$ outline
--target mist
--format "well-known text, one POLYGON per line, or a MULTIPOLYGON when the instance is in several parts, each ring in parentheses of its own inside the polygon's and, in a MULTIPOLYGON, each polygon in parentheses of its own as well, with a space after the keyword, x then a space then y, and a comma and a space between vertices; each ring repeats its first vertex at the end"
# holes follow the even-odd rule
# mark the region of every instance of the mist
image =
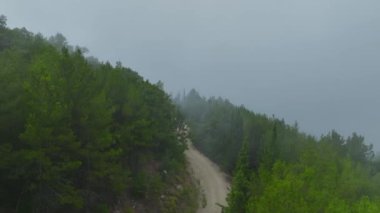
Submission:
POLYGON ((173 94, 195 88, 204 96, 221 96, 238 105, 243 105, 253 111, 283 118, 289 123, 297 122, 302 131, 318 136, 334 129, 346 136, 354 132, 364 135, 367 143, 373 143, 375 150, 380 150, 379 130, 380 82, 380 2, 373 0, 356 1, 352 0, 331 0, 247 1, 208 0, 180 1, 176 0, 88 1, 51 1, 46 0, 26 1, 10 1, 0 0, 1 7, 0 14, 7 15, 9 27, 24 27, 34 32, 40 32, 44 35, 53 35, 58 32, 66 36, 70 44, 88 47, 90 54, 113 63, 119 61, 135 70, 151 82, 163 81, 167 92, 173 94))

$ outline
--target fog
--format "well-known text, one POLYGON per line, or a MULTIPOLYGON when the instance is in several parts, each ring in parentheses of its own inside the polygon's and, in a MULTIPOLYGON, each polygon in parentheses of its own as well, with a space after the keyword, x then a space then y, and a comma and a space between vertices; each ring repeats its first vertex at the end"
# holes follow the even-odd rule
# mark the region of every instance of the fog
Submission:
POLYGON ((119 61, 137 71, 143 76, 153 82, 162 80, 167 91, 173 94, 194 88, 205 96, 221 96, 238 105, 243 105, 254 111, 283 118, 289 123, 297 121, 301 130, 317 136, 334 129, 346 136, 355 131, 365 136, 367 143, 374 143, 376 150, 380 150, 380 112, 380 0, 287 0, 237 0, 233 1, 221 0, 116 0, 112 1, 88 0, 77 1, 71 0, 62 1, 50 0, 0 0, 0 14, 7 15, 9 27, 25 27, 32 32, 40 32, 46 36, 60 32, 65 35, 71 44, 85 46, 90 49, 90 54, 113 63, 119 61))

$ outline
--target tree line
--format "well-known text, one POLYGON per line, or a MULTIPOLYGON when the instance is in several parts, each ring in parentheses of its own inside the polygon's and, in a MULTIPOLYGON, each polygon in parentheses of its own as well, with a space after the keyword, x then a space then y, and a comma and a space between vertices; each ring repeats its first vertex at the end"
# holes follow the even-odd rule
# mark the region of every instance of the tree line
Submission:
POLYGON ((252 112, 241 106, 235 106, 225 99, 212 97, 208 99, 201 97, 197 91, 193 90, 182 96, 177 96, 175 100, 191 129, 191 135, 194 145, 216 163, 232 177, 232 187, 227 199, 228 205, 225 212, 248 212, 253 213, 296 212, 331 212, 374 213, 380 211, 380 161, 374 159, 374 154, 371 146, 366 144, 363 137, 355 133, 345 138, 335 131, 322 135, 319 139, 299 131, 297 123, 293 125, 286 124, 284 120, 252 112))
POLYGON ((183 169, 185 162, 183 152, 186 146, 177 137, 175 130, 181 121, 177 111, 169 96, 163 91, 161 83, 153 84, 145 80, 131 69, 123 67, 119 62, 115 67, 108 63, 99 62, 96 58, 83 56, 85 49, 68 45, 66 40, 61 34, 48 38, 30 32, 23 28, 10 29, 6 25, 6 16, 0 16, 0 188, 0 211, 9 212, 107 212, 117 205, 121 197, 131 200, 148 200, 157 211, 173 212, 178 204, 174 197, 167 201, 159 200, 160 196, 173 181, 170 177, 176 177, 183 169))

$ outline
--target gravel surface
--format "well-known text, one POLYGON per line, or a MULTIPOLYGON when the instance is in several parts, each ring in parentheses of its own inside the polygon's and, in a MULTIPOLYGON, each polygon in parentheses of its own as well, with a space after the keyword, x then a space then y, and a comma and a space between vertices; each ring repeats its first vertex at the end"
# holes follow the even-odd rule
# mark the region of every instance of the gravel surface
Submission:
POLYGON ((226 175, 218 168, 218 166, 193 147, 193 145, 189 142, 189 149, 185 151, 186 156, 188 160, 192 173, 195 179, 199 180, 200 184, 201 192, 200 206, 197 212, 200 213, 220 213, 222 209, 220 205, 227 206, 226 198, 229 190, 229 184, 226 179, 226 175))

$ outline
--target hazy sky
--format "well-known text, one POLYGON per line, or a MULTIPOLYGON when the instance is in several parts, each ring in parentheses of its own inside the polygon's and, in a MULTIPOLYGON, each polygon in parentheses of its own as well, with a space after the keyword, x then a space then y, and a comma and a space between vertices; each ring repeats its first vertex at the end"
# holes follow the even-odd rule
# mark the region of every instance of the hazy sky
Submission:
POLYGON ((9 27, 25 27, 32 32, 41 32, 46 36, 61 32, 67 37, 70 43, 88 47, 91 54, 103 60, 119 61, 137 71, 143 76, 153 82, 160 80, 164 82, 166 90, 171 93, 195 88, 205 96, 221 96, 229 99, 236 105, 242 104, 254 111, 283 118, 290 123, 299 122, 300 129, 317 136, 334 128, 345 136, 354 131, 365 136, 368 143, 373 143, 378 151, 380 148, 380 0, 216 0, 59 0, 0 0, 0 14, 7 15, 9 27))

